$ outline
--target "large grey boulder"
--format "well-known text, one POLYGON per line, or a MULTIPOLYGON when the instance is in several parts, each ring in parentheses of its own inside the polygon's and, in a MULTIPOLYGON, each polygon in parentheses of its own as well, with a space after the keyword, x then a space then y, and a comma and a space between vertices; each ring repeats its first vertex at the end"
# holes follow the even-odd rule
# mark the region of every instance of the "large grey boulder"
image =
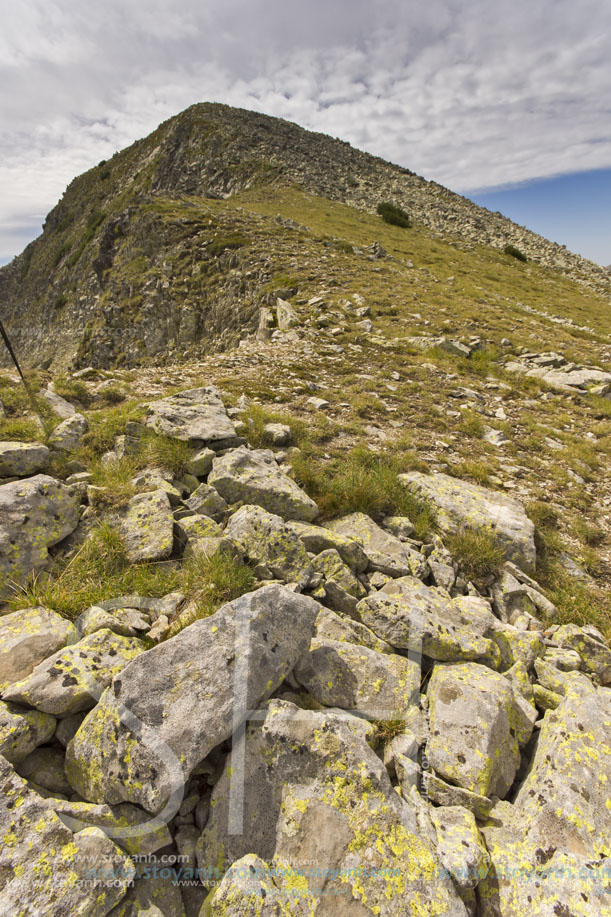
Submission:
POLYGON ((164 399, 149 404, 146 425, 157 433, 177 439, 215 448, 231 446, 237 440, 235 426, 228 416, 218 391, 213 385, 181 392, 164 399))
MULTIPOLYGON (((303 710, 286 701, 271 700, 263 724, 251 724, 246 733, 243 757, 232 756, 213 791, 210 816, 198 845, 198 863, 203 871, 213 863, 220 872, 250 854, 269 864, 276 872, 278 913, 336 915, 351 917, 405 915, 408 902, 418 902, 421 914, 466 916, 466 911, 451 882, 443 873, 431 843, 421 834, 414 809, 393 790, 385 767, 364 739, 362 721, 325 712, 303 710)), ((225 893, 225 885, 212 899, 212 913, 224 913, 214 905, 225 893)), ((242 914, 240 902, 230 913, 242 914)))
POLYGON ((165 491, 161 489, 134 495, 130 500, 121 518, 120 528, 128 559, 133 563, 166 559, 172 554, 173 542, 174 520, 169 499, 165 491))
POLYGON ((266 573, 268 578, 275 577, 287 582, 294 582, 303 587, 309 582, 312 572, 312 565, 302 542, 283 520, 280 516, 269 512, 259 506, 245 505, 230 517, 224 534, 238 543, 243 549, 249 559, 263 568, 261 572, 266 573))
POLYGON ((68 644, 75 643, 79 635, 73 624, 52 610, 42 607, 22 609, 0 618, 0 691, 15 682, 27 677, 39 663, 68 644))
POLYGON ((65 716, 90 709, 95 706, 102 693, 115 675, 123 669, 125 665, 145 649, 145 644, 137 638, 120 636, 107 629, 100 629, 76 643, 60 650, 39 664, 26 678, 11 685, 3 692, 3 699, 35 708, 43 712, 57 716, 65 716))
POLYGON ((95 827, 100 829, 118 845, 131 855, 148 855, 171 844, 172 836, 167 824, 153 818, 139 807, 126 803, 115 806, 97 805, 84 802, 50 797, 46 797, 46 805, 58 814, 61 820, 74 832, 80 831, 88 827, 95 827))
POLYGON ((476 663, 466 663, 457 665, 435 665, 428 687, 430 736, 427 746, 427 759, 433 770, 445 780, 482 796, 496 795, 503 799, 511 787, 520 763, 520 748, 530 737, 537 713, 533 708, 530 720, 525 717, 523 704, 517 704, 510 682, 498 673, 476 663))
POLYGON ((318 508, 315 502, 290 478, 280 469, 271 450, 252 450, 245 447, 240 447, 214 459, 212 470, 208 477, 208 481, 228 503, 256 504, 286 520, 297 520, 312 521, 318 514, 318 508))
POLYGON ((0 443, 0 477, 23 477, 35 474, 43 470, 49 462, 50 450, 44 444, 35 442, 31 443, 5 441, 0 443))
POLYGON ((395 654, 385 654, 366 647, 324 638, 314 638, 308 651, 298 662, 294 674, 295 678, 314 698, 327 707, 339 707, 376 720, 397 720, 405 718, 409 708, 419 696, 421 669, 418 662, 395 654))
POLYGON ((534 540, 534 525, 528 517, 521 503, 515 499, 476 484, 441 474, 430 475, 419 472, 410 472, 399 476, 403 483, 415 492, 418 497, 433 504, 437 514, 437 521, 442 533, 455 533, 463 528, 482 528, 490 530, 505 549, 506 557, 525 569, 535 569, 536 551, 534 540))
POLYGON ((521 917, 525 912, 552 916, 572 914, 604 917, 608 914, 610 885, 608 872, 609 842, 611 835, 611 750, 609 746, 609 732, 611 725, 611 690, 576 684, 556 710, 545 713, 532 763, 512 805, 506 802, 499 803, 482 829, 494 867, 481 889, 484 916, 521 917))
POLYGON ((426 573, 426 559, 417 551, 377 525, 370 517, 363 513, 353 513, 328 523, 327 527, 334 533, 355 539, 362 547, 368 559, 370 569, 395 577, 412 575, 423 578, 426 573))
POLYGON ((56 718, 34 710, 26 710, 16 705, 0 701, 0 754, 13 764, 17 764, 24 760, 35 748, 49 740, 55 731, 56 725, 56 718))
POLYGON ((270 585, 231 602, 212 616, 195 622, 175 637, 136 657, 113 681, 68 746, 66 770, 73 788, 87 801, 114 804, 128 800, 156 813, 168 803, 176 809, 182 800, 183 785, 194 767, 218 744, 227 739, 248 713, 274 692, 308 648, 320 606, 311 599, 295 594, 282 586, 270 585))
POLYGON ((65 452, 74 452, 81 446, 83 437, 87 433, 89 428, 87 420, 82 414, 77 413, 64 420, 54 429, 49 438, 49 443, 51 447, 57 450, 65 452))
POLYGON ((358 646, 364 646, 382 653, 392 653, 392 647, 387 643, 376 636, 370 628, 346 615, 327 608, 322 608, 317 617, 315 635, 317 637, 335 641, 352 643, 358 646))
POLYGON ((0 756, 0 835, 3 839, 0 850, 0 915, 35 915, 39 917, 55 917, 59 914, 79 915, 83 917, 104 917, 123 896, 135 870, 131 860, 99 828, 89 828, 73 834, 37 793, 33 792, 4 759, 0 756))
POLYGON ((48 561, 48 548, 56 544, 74 531, 80 519, 80 500, 77 492, 46 475, 37 475, 22 481, 12 482, 0 486, 0 599, 6 596, 12 582, 23 581, 30 573, 41 570, 48 561))
POLYGON ((445 590, 426 586, 419 580, 413 577, 404 577, 389 582, 379 591, 368 595, 357 605, 357 615, 375 634, 395 648, 412 651, 440 661, 481 660, 492 666, 500 661, 500 651, 494 642, 484 635, 486 626, 457 601, 453 600, 445 590))

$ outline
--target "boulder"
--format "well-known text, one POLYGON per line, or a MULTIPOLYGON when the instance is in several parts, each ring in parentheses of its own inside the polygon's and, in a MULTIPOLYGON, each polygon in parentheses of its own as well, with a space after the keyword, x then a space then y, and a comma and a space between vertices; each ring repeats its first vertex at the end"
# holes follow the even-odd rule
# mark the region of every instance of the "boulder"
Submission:
POLYGON ((289 527, 298 535, 308 552, 318 554, 330 549, 336 550, 344 562, 355 572, 362 572, 367 568, 369 561, 360 543, 354 538, 337 533, 327 528, 303 522, 293 520, 288 522, 289 527))
POLYGON ((284 581, 298 583, 302 588, 307 585, 312 574, 312 565, 302 542, 283 520, 280 516, 266 511, 259 506, 245 505, 230 517, 225 530, 225 535, 238 543, 243 549, 248 559, 269 571, 268 578, 275 577, 284 581))
POLYGON ((525 913, 607 916, 611 884, 607 867, 611 832, 611 750, 609 746, 609 729, 611 722, 611 690, 590 686, 576 686, 555 710, 545 713, 532 763, 513 803, 499 802, 482 830, 492 861, 492 868, 487 879, 480 888, 483 914, 487 917, 500 914, 516 917, 525 913))
POLYGON ((99 828, 89 828, 73 834, 40 796, 30 788, 0 756, 0 834, 4 840, 0 848, 0 913, 8 915, 20 914, 41 917, 56 917, 60 914, 86 915, 90 917, 104 917, 123 896, 135 870, 131 861, 99 828))
POLYGON ((216 454, 212 449, 205 447, 196 452, 192 457, 187 465, 187 471, 191 474, 198 478, 206 477, 209 473, 212 467, 213 460, 216 454))
POLYGON ((236 729, 247 714, 279 686, 309 646, 319 608, 315 601, 273 584, 241 597, 207 618, 198 620, 173 638, 138 656, 117 676, 103 694, 97 707, 87 716, 67 750, 67 774, 72 785, 82 798, 92 802, 115 804, 128 800, 156 813, 167 805, 175 812, 182 801, 183 786, 193 768, 236 729))
POLYGON ((136 864, 136 874, 125 896, 119 904, 109 913, 109 917, 198 917, 199 908, 194 912, 185 912, 180 886, 173 881, 173 872, 181 873, 180 863, 174 867, 162 865, 156 869, 145 862, 136 864))
POLYGON ((58 543, 74 531, 80 519, 80 500, 77 492, 46 475, 37 475, 22 481, 12 482, 0 486, 0 599, 6 596, 12 583, 22 581, 31 573, 41 570, 48 562, 48 548, 58 543))
POLYGON ((334 549, 328 549, 315 556, 312 561, 312 569, 323 577, 323 585, 325 593, 325 604, 336 610, 350 614, 354 614, 359 600, 366 595, 367 591, 348 566, 344 564, 338 552, 334 549))
POLYGON ((67 419, 77 413, 76 409, 73 405, 50 388, 39 391, 39 397, 44 399, 56 415, 63 420, 67 419))
POLYGON ((223 515, 228 509, 227 503, 213 487, 206 483, 201 483, 185 502, 187 507, 193 512, 207 517, 217 518, 223 515))
POLYGON ((13 704, 0 701, 0 755, 13 764, 18 764, 26 758, 34 749, 48 741, 55 731, 56 725, 55 718, 35 710, 27 710, 13 704))
POLYGON ((133 563, 166 559, 171 555, 173 547, 173 538, 174 522, 170 502, 164 489, 134 495, 130 500, 120 520, 120 529, 128 560, 133 563))
POLYGON ((285 446, 289 444, 291 439, 291 430, 288 425, 279 423, 267 423, 264 427, 263 433, 266 441, 277 447, 285 446))
POLYGON ((148 855, 171 844, 172 836, 167 825, 152 818, 140 808, 127 803, 115 806, 99 805, 50 797, 46 799, 47 806, 58 814, 60 818, 74 833, 89 827, 99 828, 119 846, 132 856, 148 855))
POLYGON ((228 917, 275 917, 282 912, 277 909, 284 905, 284 914, 304 915, 316 913, 316 897, 308 891, 301 890, 296 894, 292 894, 287 882, 279 871, 274 869, 254 854, 247 854, 235 862, 226 872, 217 888, 206 902, 206 917, 228 917))
POLYGON ((73 452, 81 447, 83 436, 88 432, 89 426, 87 420, 82 414, 77 413, 64 420, 54 429, 49 438, 49 443, 51 447, 57 450, 65 452, 73 452))
POLYGON ((534 525, 527 516, 521 503, 514 499, 476 484, 441 474, 429 475, 418 471, 400 475, 401 480, 421 499, 431 503, 436 510, 438 525, 443 533, 452 534, 464 528, 489 529, 505 549, 506 557, 527 570, 534 569, 536 560, 536 552, 534 540, 534 525))
POLYGON ((553 642, 559 647, 571 649, 577 652, 581 660, 581 670, 587 673, 595 675, 603 685, 611 684, 611 650, 603 641, 589 634, 582 628, 573 624, 566 624, 558 627, 552 635, 553 642))
POLYGON ((318 515, 318 508, 315 502, 290 478, 279 469, 271 450, 252 450, 244 447, 232 450, 214 460, 212 470, 207 480, 228 503, 256 504, 286 520, 293 519, 311 521, 318 515))
POLYGON ((472 812, 461 806, 444 806, 437 808, 432 808, 430 814, 437 833, 437 853, 444 867, 458 886, 465 889, 474 889, 488 872, 489 864, 488 853, 472 812))
POLYGON ((17 772, 33 786, 39 792, 45 792, 60 796, 71 794, 71 789, 65 774, 63 749, 53 746, 51 747, 38 747, 26 758, 16 766, 17 772))
POLYGON ((278 913, 362 915, 405 915, 406 902, 417 902, 421 914, 467 916, 464 907, 449 878, 443 875, 431 843, 421 835, 414 809, 395 793, 383 764, 366 742, 358 719, 337 716, 332 713, 303 710, 286 701, 271 700, 263 723, 248 726, 242 759, 230 760, 213 791, 210 816, 198 845, 198 862, 203 872, 213 864, 221 872, 250 854, 274 868, 278 913))
POLYGON ((427 746, 427 758, 430 765, 443 779, 482 796, 496 795, 502 798, 508 793, 520 764, 520 745, 525 744, 530 736, 536 715, 534 711, 529 726, 525 723, 522 709, 518 706, 510 683, 502 675, 476 663, 465 663, 459 665, 435 666, 428 687, 430 736, 427 746))
POLYGON ((68 644, 75 643, 79 636, 74 625, 55 612, 43 607, 17 610, 0 618, 0 690, 28 676, 38 664, 68 644))
POLYGON ((146 425, 158 433, 176 439, 214 448, 225 448, 235 443, 237 439, 234 424, 228 416, 218 391, 213 385, 181 392, 164 399, 149 404, 146 425))
POLYGON ((360 620, 379 637, 396 648, 422 654, 437 661, 483 660, 490 664, 499 664, 500 653, 495 643, 482 634, 482 628, 474 624, 474 616, 466 614, 464 609, 443 590, 426 586, 419 580, 413 577, 405 577, 387 583, 379 592, 371 593, 358 604, 356 612, 360 620))
POLYGON ((322 608, 316 620, 315 637, 324 638, 335 641, 346 642, 366 647, 384 653, 392 653, 392 649, 389 644, 377 637, 370 628, 346 615, 335 612, 327 608, 322 608))
POLYGON ((31 443, 5 441, 0 443, 0 477, 24 477, 36 474, 44 469, 48 463, 51 451, 43 444, 35 442, 31 443))
POLYGON ((368 516, 362 513, 354 513, 328 523, 328 528, 333 532, 353 538, 361 545, 368 559, 370 569, 395 577, 411 575, 423 578, 426 574, 426 560, 423 555, 381 528, 368 516))
POLYGON ((294 677, 318 702, 328 707, 339 707, 374 720, 403 720, 410 706, 418 702, 421 670, 417 661, 393 654, 383 654, 363 646, 321 638, 314 638, 308 651, 298 662, 295 668, 294 677))
POLYGON ((10 685, 3 693, 3 699, 35 708, 43 712, 57 716, 64 716, 88 710, 95 706, 101 695, 112 679, 129 662, 145 649, 145 644, 137 638, 120 636, 107 629, 101 629, 52 655, 36 666, 26 678, 10 685))

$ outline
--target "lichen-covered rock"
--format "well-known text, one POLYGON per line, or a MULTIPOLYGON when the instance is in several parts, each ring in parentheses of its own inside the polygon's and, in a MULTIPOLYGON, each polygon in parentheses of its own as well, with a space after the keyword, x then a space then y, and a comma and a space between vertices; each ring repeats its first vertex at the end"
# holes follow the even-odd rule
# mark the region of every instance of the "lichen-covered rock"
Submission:
POLYGON ((557 628, 553 634, 552 639, 558 646, 575 650, 581 658, 581 668, 584 672, 596 675, 603 685, 611 684, 611 649, 603 642, 587 633, 577 625, 571 624, 565 624, 557 628))
POLYGON ((207 515, 196 515, 184 516, 175 522, 175 531, 179 543, 185 548, 190 540, 197 540, 201 538, 220 537, 222 533, 220 525, 207 515))
POLYGON ((33 792, 4 759, 0 757, 0 835, 3 839, 0 849, 0 913, 17 917, 55 917, 59 914, 80 915, 84 917, 104 917, 123 896, 135 870, 131 860, 98 828, 90 828, 73 834, 37 793, 33 792))
POLYGON ((432 771, 428 770, 423 772, 423 790, 430 801, 442 806, 461 806, 472 812, 478 820, 485 821, 494 806, 494 801, 489 798, 472 792, 462 787, 447 783, 432 771))
MULTIPOLYGON (((156 875, 150 865, 145 863, 136 865, 136 875, 123 900, 109 913, 108 917, 187 917, 179 885, 175 884, 171 876, 171 867, 162 865, 157 869, 156 875)), ((179 873, 181 868, 179 863, 176 868, 179 873)), ((197 917, 199 910, 193 915, 197 917)), ((192 911, 187 916, 191 917, 192 911)))
POLYGON ((54 429, 49 438, 49 443, 52 448, 65 452, 74 452, 81 446, 83 437, 89 428, 88 422, 82 414, 77 413, 64 420, 54 429))
POLYGON ((393 651, 389 644, 377 637, 370 629, 360 622, 349 617, 326 608, 322 608, 316 620, 315 636, 319 638, 350 643, 367 647, 378 652, 389 653, 393 651))
POLYGON ((313 558, 312 565, 314 572, 322 575, 325 594, 325 603, 335 610, 350 614, 354 614, 359 600, 366 595, 367 591, 351 570, 342 560, 338 552, 334 549, 327 549, 313 558))
POLYGON ((528 726, 517 703, 511 685, 502 675, 476 663, 464 663, 459 665, 435 666, 428 687, 430 736, 427 746, 427 758, 430 765, 442 778, 481 796, 497 795, 502 799, 511 787, 520 763, 520 744, 524 744, 531 735, 535 714, 528 726))
POLYGON ((276 917, 283 913, 288 917, 305 917, 316 912, 317 901, 313 894, 303 888, 292 894, 294 879, 290 874, 283 876, 280 870, 273 868, 254 854, 247 854, 235 862, 226 872, 217 888, 206 902, 206 917, 270 917, 276 917))
POLYGON ((137 638, 120 636, 107 629, 101 629, 45 659, 23 680, 13 683, 3 693, 3 699, 26 705, 56 716, 64 716, 88 710, 95 706, 101 695, 112 679, 129 662, 145 649, 144 643, 137 638))
POLYGON ((361 545, 369 561, 369 568, 395 577, 410 575, 421 577, 425 577, 427 568, 424 556, 388 532, 378 526, 370 517, 363 513, 354 513, 328 523, 328 528, 335 533, 353 538, 361 545))
POLYGON ((433 504, 437 514, 438 525, 443 533, 454 533, 463 528, 482 528, 491 530, 505 549, 507 558, 528 570, 534 568, 536 560, 536 550, 534 540, 534 524, 527 516, 521 503, 513 498, 473 483, 441 474, 429 475, 418 471, 400 475, 401 480, 421 498, 433 504))
POLYGON ((239 563, 242 559, 242 548, 231 538, 221 535, 222 536, 202 537, 194 537, 190 538, 185 548, 183 555, 184 559, 196 558, 200 560, 209 560, 217 556, 229 559, 236 559, 239 563))
POLYGON ((413 577, 406 577, 389 582, 378 593, 371 593, 357 605, 357 616, 378 636, 394 647, 421 653, 430 658, 441 661, 454 661, 479 659, 491 665, 498 664, 500 653, 495 643, 481 634, 481 628, 473 626, 474 616, 466 614, 465 609, 442 590, 425 586, 421 581, 413 577))
POLYGON ((182 490, 171 482, 172 475, 168 473, 167 474, 157 469, 145 469, 131 479, 131 484, 141 492, 148 492, 158 490, 164 491, 167 495, 171 506, 175 507, 180 504, 182 497, 182 490))
POLYGON ((186 505, 195 513, 213 518, 217 518, 221 516, 227 511, 228 507, 226 502, 214 488, 208 484, 202 482, 186 501, 186 505))
POLYGON ((21 762, 37 747, 48 741, 54 733, 56 726, 56 718, 34 710, 28 710, 13 704, 0 701, 0 754, 10 762, 15 765, 21 762))
POLYGON ((0 618, 0 690, 28 676, 38 664, 66 645, 76 642, 78 634, 73 624, 52 610, 42 607, 36 607, 17 611, 0 618))
POLYGON ((314 638, 308 651, 297 663, 294 673, 295 678, 314 698, 327 707, 341 707, 375 720, 395 720, 404 719, 411 704, 417 703, 421 672, 419 662, 393 654, 383 654, 363 646, 320 638, 314 638))
POLYGON ((436 830, 438 841, 436 849, 444 867, 461 888, 471 889, 477 886, 481 878, 487 874, 489 863, 488 853, 472 812, 461 806, 443 806, 431 809, 430 815, 436 830))
POLYGON ((113 681, 94 710, 86 718, 67 750, 67 773, 73 787, 85 800, 115 804, 125 801, 134 802, 153 812, 182 801, 183 786, 192 769, 239 724, 235 721, 242 706, 244 717, 280 685, 309 645, 319 607, 312 599, 296 594, 282 586, 270 585, 231 602, 212 616, 195 622, 176 636, 134 659, 113 681))
POLYGON ((611 851, 611 749, 608 744, 611 725, 611 693, 609 689, 579 686, 566 697, 556 709, 545 714, 532 764, 512 804, 499 803, 482 829, 492 861, 492 869, 481 890, 482 913, 487 917, 499 914, 515 917, 530 913, 603 917, 607 915, 611 878, 606 868, 611 851))
POLYGON ((62 796, 72 793, 65 774, 64 763, 64 755, 62 749, 54 747, 37 747, 30 755, 17 765, 16 769, 19 774, 35 787, 53 794, 62 796))
POLYGON ((335 549, 346 564, 357 573, 363 571, 367 568, 369 561, 360 543, 354 538, 337 533, 327 528, 303 522, 290 520, 287 525, 299 536, 308 552, 318 554, 329 549, 335 549))
POLYGON ((198 478, 206 477, 209 473, 212 467, 212 463, 216 453, 208 447, 204 447, 196 452, 187 464, 187 471, 191 474, 198 478))
POLYGON ((283 520, 280 516, 269 512, 259 506, 245 505, 230 517, 224 533, 240 545, 249 559, 267 569, 270 575, 286 582, 295 582, 303 586, 307 585, 312 574, 312 565, 302 542, 283 520))
POLYGON ((36 442, 26 443, 22 442, 2 441, 0 445, 0 477, 22 477, 36 474, 44 469, 48 463, 51 451, 44 444, 36 442))
POLYGON ((234 424, 228 416, 218 391, 213 385, 181 392, 164 399, 149 404, 146 425, 156 432, 176 439, 214 448, 228 447, 237 441, 234 424))
POLYGON ((200 869, 215 864, 221 871, 250 853, 280 872, 277 900, 280 912, 303 915, 312 913, 386 917, 404 915, 407 902, 424 914, 467 916, 463 905, 449 878, 444 876, 431 844, 421 835, 414 810, 393 789, 383 764, 365 741, 355 720, 301 709, 286 701, 272 700, 262 725, 253 723, 246 732, 244 771, 229 761, 213 792, 210 817, 197 848, 200 869))
POLYGON ((0 485, 0 598, 5 597, 12 582, 20 582, 30 574, 43 568, 48 560, 48 548, 56 544, 74 531, 80 519, 80 499, 75 490, 60 483, 48 475, 38 475, 21 481, 0 485))
POLYGON ((287 520, 293 519, 311 521, 318 515, 318 508, 315 502, 290 478, 280 469, 271 450, 252 450, 245 447, 240 447, 214 459, 212 471, 208 477, 208 484, 212 485, 228 503, 255 504, 287 520))
POLYGON ((150 629, 150 619, 134 609, 133 610, 125 609, 122 614, 109 612, 97 606, 92 606, 83 612, 75 619, 74 623, 81 639, 100 630, 106 629, 123 636, 135 636, 150 629))
POLYGON ((174 522, 169 499, 164 490, 156 490, 135 495, 130 500, 120 522, 121 534, 129 561, 134 563, 167 559, 171 554, 173 547, 173 534, 174 522))
POLYGON ((139 807, 126 803, 115 806, 101 805, 50 797, 46 799, 47 807, 54 810, 71 831, 77 832, 89 827, 99 828, 119 846, 132 856, 141 856, 150 854, 171 844, 172 836, 167 825, 158 819, 153 819, 139 807))

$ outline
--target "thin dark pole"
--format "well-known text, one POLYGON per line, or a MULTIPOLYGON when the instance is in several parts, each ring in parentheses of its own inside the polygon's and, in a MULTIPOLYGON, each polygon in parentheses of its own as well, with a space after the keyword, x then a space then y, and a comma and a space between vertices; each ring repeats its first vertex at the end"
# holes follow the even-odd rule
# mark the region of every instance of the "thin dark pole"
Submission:
POLYGON ((1 320, 0 321, 0 334, 14 363, 26 391, 32 408, 41 421, 46 432, 48 432, 48 424, 41 412, 35 397, 23 373, 11 342, 1 320))

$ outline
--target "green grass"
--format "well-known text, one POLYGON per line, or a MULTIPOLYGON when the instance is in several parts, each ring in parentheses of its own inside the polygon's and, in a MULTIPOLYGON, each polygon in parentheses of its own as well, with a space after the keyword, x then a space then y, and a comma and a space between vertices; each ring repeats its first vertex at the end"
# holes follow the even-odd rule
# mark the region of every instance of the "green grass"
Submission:
POLYGON ((173 636, 197 620, 208 617, 223 605, 256 588, 258 584, 252 569, 238 559, 218 553, 209 558, 195 556, 185 563, 182 575, 181 588, 188 594, 191 601, 191 609, 188 615, 181 616, 177 619, 168 636, 173 636))
POLYGON ((304 421, 285 411, 280 411, 252 402, 239 417, 247 424, 246 436, 250 445, 256 448, 268 448, 271 442, 265 433, 265 426, 269 423, 278 423, 288 425, 291 430, 291 445, 302 445, 308 438, 308 432, 307 425, 304 421))
POLYGON ((465 528, 449 536, 445 540, 446 546, 464 574, 476 584, 482 584, 489 578, 498 574, 505 560, 505 552, 493 533, 483 528, 465 528))

